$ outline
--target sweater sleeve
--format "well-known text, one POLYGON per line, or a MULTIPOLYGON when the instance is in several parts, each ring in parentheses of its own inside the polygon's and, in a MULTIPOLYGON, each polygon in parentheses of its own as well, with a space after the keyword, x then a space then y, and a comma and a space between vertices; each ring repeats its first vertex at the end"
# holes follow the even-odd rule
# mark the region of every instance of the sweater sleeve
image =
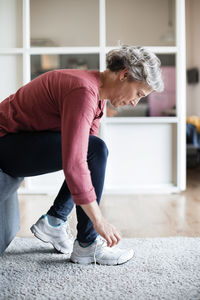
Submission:
POLYGON ((99 130, 100 124, 100 119, 99 118, 95 118, 93 122, 90 130, 90 134, 91 134, 98 137, 99 130))
POLYGON ((105 105, 107 100, 104 100, 101 108, 101 114, 100 112, 99 117, 95 117, 95 119, 94 119, 90 130, 90 134, 91 134, 98 137, 100 125, 100 120, 104 112, 105 105))
POLYGON ((73 91, 64 97, 62 106, 61 121, 62 150, 62 161, 65 178, 75 204, 79 205, 83 204, 87 204, 96 200, 96 194, 92 183, 91 176, 87 161, 87 155, 90 131, 96 111, 96 100, 94 95, 90 91, 85 88, 78 88, 73 91))

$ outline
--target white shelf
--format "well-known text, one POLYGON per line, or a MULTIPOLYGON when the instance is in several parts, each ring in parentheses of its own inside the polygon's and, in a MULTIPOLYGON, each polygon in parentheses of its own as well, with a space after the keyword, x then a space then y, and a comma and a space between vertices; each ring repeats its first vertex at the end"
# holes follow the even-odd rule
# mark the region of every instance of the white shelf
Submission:
MULTIPOLYGON (((147 46, 143 46, 146 48, 155 53, 162 54, 172 54, 177 53, 178 49, 178 47, 172 46, 153 46, 155 47, 147 46)), ((113 49, 116 49, 116 47, 106 47, 106 52, 107 52, 113 49)))
POLYGON ((24 51, 23 48, 0 48, 0 56, 1 54, 5 55, 9 54, 7 55, 12 54, 23 54, 24 51))
POLYGON ((180 192, 180 189, 176 186, 173 184, 161 184, 157 185, 152 185, 148 186, 148 185, 137 186, 133 186, 132 188, 112 186, 107 186, 104 190, 104 194, 108 194, 106 195, 113 194, 120 194, 124 195, 124 194, 128 195, 137 194, 167 194, 180 192))
POLYGON ((176 117, 105 117, 102 121, 105 123, 178 123, 178 118, 176 117))
MULTIPOLYGON (((116 186, 109 186, 107 185, 103 192, 105 194, 154 194, 158 194, 175 193, 180 192, 179 188, 173 184, 160 184, 158 185, 137 185, 132 187, 122 186, 121 187, 114 185, 116 186)), ((47 192, 46 188, 38 188, 40 187, 34 188, 27 188, 21 187, 17 190, 19 194, 44 194, 53 195, 58 193, 58 189, 49 187, 47 192)))
MULTIPOLYGON (((79 54, 100 53, 102 50, 102 46, 98 46, 100 47, 40 47, 20 48, 0 48, 0 54, 9 54, 9 53, 13 54, 22 53, 26 51, 30 54, 79 54)), ((162 47, 164 46, 153 47, 143 46, 148 49, 149 49, 155 53, 160 54, 176 54, 178 48, 176 47, 162 47)), ((116 47, 105 47, 105 52, 107 52, 113 49, 116 49, 116 47)))
POLYGON ((99 53, 100 51, 100 47, 32 47, 28 50, 30 54, 80 54, 99 53))

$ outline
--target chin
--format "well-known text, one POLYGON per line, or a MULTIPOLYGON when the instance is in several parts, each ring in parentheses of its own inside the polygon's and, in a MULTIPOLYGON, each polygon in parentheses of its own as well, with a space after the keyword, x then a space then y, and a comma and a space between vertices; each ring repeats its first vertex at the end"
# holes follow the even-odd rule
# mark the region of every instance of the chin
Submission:
POLYGON ((121 102, 115 102, 113 105, 116 107, 118 107, 122 105, 121 102))
POLYGON ((109 100, 110 104, 115 108, 116 108, 116 105, 115 104, 110 101, 112 100, 109 100))

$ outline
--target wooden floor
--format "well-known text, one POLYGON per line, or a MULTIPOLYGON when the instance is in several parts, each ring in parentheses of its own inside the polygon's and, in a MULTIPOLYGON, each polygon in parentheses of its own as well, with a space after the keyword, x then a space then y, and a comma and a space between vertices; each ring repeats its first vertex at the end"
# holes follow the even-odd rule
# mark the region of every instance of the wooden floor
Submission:
MULTIPOLYGON (((181 236, 200 236, 200 167, 193 169, 188 169, 187 174, 187 191, 179 194, 161 195, 133 195, 129 196, 119 195, 107 195, 102 197, 100 206, 104 216, 112 223, 116 226, 122 237, 158 237, 181 236)), ((17 236, 33 236, 29 229, 32 224, 36 222, 39 217, 47 211, 52 204, 54 199, 54 196, 36 195, 19 195, 20 210, 21 218, 21 228, 17 236)), ((74 208, 69 218, 69 222, 74 236, 76 235, 76 213, 74 208)))

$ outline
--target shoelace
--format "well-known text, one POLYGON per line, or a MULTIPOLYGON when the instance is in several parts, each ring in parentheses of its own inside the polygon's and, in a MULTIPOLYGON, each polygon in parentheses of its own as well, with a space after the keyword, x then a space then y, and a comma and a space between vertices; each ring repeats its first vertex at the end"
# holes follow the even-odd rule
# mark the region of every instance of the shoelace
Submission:
POLYGON ((96 254, 97 246, 100 246, 102 248, 102 247, 106 247, 107 245, 107 241, 100 236, 100 238, 101 244, 99 245, 100 244, 96 243, 94 254, 94 259, 95 265, 96 267, 96 254))
MULTIPOLYGON (((100 239, 101 243, 102 244, 96 243, 95 247, 94 256, 95 267, 97 265, 96 262, 96 256, 97 246, 103 248, 101 247, 106 247, 107 245, 107 241, 103 238, 100 236, 99 237, 99 241, 100 239)), ((67 232, 71 240, 74 240, 74 236, 72 235, 70 226, 69 224, 69 220, 72 219, 72 216, 69 216, 67 222, 62 226, 65 226, 67 232)))

